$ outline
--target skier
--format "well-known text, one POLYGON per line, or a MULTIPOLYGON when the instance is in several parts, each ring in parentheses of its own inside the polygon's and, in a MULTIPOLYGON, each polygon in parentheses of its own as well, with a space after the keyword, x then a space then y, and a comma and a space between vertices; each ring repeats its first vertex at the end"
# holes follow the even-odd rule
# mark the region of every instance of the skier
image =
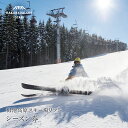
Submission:
POLYGON ((87 77, 87 75, 80 61, 80 59, 78 56, 74 61, 74 66, 71 67, 73 67, 70 72, 67 78, 65 79, 68 80, 69 80, 75 77, 81 77, 79 76, 83 77, 87 77))

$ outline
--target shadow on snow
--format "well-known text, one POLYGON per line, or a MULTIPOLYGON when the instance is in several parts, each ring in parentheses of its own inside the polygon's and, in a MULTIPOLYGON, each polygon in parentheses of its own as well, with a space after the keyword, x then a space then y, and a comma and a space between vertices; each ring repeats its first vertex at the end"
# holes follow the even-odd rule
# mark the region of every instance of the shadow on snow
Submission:
MULTIPOLYGON (((118 112, 119 116, 122 121, 124 121, 128 122, 128 116, 127 111, 128 113, 127 105, 128 107, 128 103, 127 99, 125 99, 118 97, 99 96, 95 96, 91 95, 93 96, 47 96, 32 98, 26 98, 19 100, 13 103, 19 103, 29 101, 33 101, 33 103, 29 103, 17 105, 8 106, 1 108, 0 107, 0 112, 5 112, 7 108, 18 108, 33 107, 45 105, 53 105, 50 107, 55 108, 60 107, 60 112, 54 114, 54 118, 57 122, 58 124, 64 121, 66 121, 68 122, 75 117, 79 117, 90 112, 91 112, 95 115, 101 118, 104 118, 109 115, 115 114, 115 112, 118 112), (50 101, 48 100, 49 101, 43 100, 47 98, 52 98, 50 101), (34 99, 35 100, 37 101, 34 102, 34 99), (37 100, 38 98, 38 102, 37 100)), ((36 113, 39 114, 40 117, 43 116, 44 113, 43 113, 39 111, 36 113)), ((25 125, 27 125, 26 123, 25 125)))

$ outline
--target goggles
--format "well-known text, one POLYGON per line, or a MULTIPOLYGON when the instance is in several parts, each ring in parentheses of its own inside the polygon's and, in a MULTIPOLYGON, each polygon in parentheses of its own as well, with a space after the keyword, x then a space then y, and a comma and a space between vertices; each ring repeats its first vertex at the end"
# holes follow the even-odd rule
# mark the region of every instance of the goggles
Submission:
POLYGON ((74 61, 75 64, 80 63, 80 61, 74 61))

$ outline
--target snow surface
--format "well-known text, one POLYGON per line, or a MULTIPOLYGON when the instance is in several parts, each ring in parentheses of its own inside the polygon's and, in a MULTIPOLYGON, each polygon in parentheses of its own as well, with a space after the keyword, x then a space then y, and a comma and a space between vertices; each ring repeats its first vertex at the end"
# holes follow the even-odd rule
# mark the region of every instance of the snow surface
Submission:
POLYGON ((119 52, 107 54, 100 56, 81 60, 85 70, 89 77, 87 78, 75 78, 69 81, 64 82, 72 66, 73 62, 67 62, 65 63, 48 65, 23 68, 6 70, 1 70, 0 73, 0 128, 128 128, 128 58, 128 51, 122 51, 124 52, 119 52), (58 96, 51 93, 34 90, 26 90, 21 87, 21 82, 51 87, 55 87, 59 89, 64 86, 68 86, 69 89, 80 90, 90 90, 95 92, 89 96, 80 95, 58 96), (26 94, 39 93, 38 97, 25 98, 20 95, 21 93, 26 94))

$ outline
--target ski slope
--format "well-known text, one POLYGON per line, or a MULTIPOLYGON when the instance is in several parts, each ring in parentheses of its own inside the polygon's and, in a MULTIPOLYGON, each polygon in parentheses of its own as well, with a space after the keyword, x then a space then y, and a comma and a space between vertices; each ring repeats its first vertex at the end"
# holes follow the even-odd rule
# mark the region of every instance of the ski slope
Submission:
POLYGON ((68 74, 72 66, 73 62, 69 62, 58 64, 46 65, 15 69, 5 70, 0 70, 0 128, 128 128, 128 58, 128 51, 122 51, 124 52, 119 52, 107 54, 100 56, 84 59, 83 58, 82 63, 89 78, 75 78, 71 80, 66 82, 64 81, 68 74), (51 93, 34 90, 26 90, 21 87, 21 82, 39 85, 60 88, 68 85, 69 89, 84 90, 90 90, 95 92, 89 96, 80 95, 58 96, 51 93), (21 96, 21 93, 28 94, 35 93, 39 93, 40 97, 36 97, 26 98, 21 96))

